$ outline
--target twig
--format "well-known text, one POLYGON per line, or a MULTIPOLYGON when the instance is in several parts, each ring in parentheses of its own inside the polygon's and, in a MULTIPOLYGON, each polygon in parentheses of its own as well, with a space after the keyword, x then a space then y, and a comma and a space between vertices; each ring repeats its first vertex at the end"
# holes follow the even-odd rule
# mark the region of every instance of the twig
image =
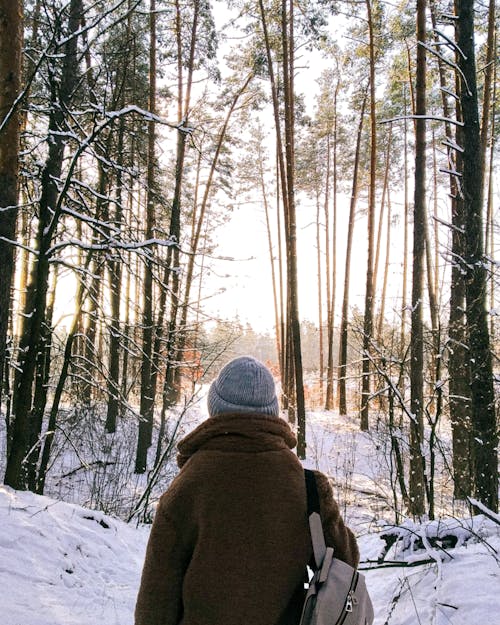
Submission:
POLYGON ((403 561, 386 561, 382 564, 379 563, 378 560, 367 560, 362 563, 374 564, 376 566, 359 566, 358 569, 361 570, 367 570, 389 568, 396 568, 401 567, 406 568, 419 566, 427 564, 434 564, 437 562, 432 558, 428 558, 428 559, 412 561, 411 562, 403 561))
POLYGON ((73 475, 81 470, 88 470, 94 466, 103 467, 117 464, 113 461, 107 461, 97 460, 91 463, 83 463, 78 467, 62 475, 61 479, 69 477, 73 475))

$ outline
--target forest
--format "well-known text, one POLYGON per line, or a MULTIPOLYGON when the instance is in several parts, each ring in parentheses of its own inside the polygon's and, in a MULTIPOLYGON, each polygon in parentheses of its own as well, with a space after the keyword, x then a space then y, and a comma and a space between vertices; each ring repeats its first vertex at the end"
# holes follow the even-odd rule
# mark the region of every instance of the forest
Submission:
POLYGON ((348 417, 360 432, 383 437, 392 486, 390 503, 396 518, 434 518, 460 501, 466 509, 498 511, 499 300, 498 261, 499 76, 498 9, 493 0, 418 0, 414 3, 359 0, 0 0, 0 471, 7 487, 64 498, 72 475, 93 470, 102 489, 86 503, 126 519, 150 519, 150 496, 165 480, 185 413, 225 361, 248 352, 269 365, 280 388, 283 413, 297 431, 299 458, 307 457, 306 429, 311 411, 323 410, 330 420, 348 417), (234 248, 261 234, 262 266, 258 276, 261 286, 241 318, 214 311, 214 302, 228 272, 245 284, 243 261, 224 257, 224 234, 231 223, 234 248), (261 309, 269 311, 273 322, 266 331, 252 327, 252 316, 261 309), (236 227, 243 212, 259 230, 236 227), (57 462, 68 452, 75 463, 62 472, 57 462), (119 465, 120 485, 108 468, 119 465), (301 314, 306 304, 314 317, 301 314))

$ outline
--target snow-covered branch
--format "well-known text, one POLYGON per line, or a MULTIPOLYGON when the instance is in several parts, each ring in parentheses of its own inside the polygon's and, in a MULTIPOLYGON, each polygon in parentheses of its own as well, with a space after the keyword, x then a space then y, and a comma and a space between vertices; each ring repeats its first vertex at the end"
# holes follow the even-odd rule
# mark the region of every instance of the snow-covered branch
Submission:
POLYGON ((418 115, 412 114, 410 115, 406 115, 398 116, 383 120, 378 123, 382 124, 391 123, 398 121, 415 119, 424 119, 428 121, 435 121, 444 123, 448 123, 452 124, 456 126, 463 127, 463 122, 450 118, 434 115, 418 115))

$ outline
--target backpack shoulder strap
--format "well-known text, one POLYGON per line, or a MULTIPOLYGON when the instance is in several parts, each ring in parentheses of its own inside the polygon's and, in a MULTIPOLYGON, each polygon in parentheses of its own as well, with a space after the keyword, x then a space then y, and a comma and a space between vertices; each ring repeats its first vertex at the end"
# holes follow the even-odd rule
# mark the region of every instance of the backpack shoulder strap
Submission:
POLYGON ((314 557, 317 568, 321 566, 326 553, 326 545, 322 525, 320 514, 320 503, 315 476, 313 471, 304 468, 305 481, 307 496, 307 510, 314 557))

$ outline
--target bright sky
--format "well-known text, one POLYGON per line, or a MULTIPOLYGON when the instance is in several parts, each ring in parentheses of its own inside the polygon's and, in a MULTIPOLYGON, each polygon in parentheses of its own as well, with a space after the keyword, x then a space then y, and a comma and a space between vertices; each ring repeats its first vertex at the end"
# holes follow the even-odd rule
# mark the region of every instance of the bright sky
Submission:
MULTIPOLYGON (((207 301, 205 306, 213 313, 226 318, 238 317, 243 321, 248 321, 256 330, 272 330, 274 326, 274 316, 272 283, 266 226, 263 207, 248 204, 237 209, 230 222, 220 229, 217 252, 220 256, 234 258, 234 261, 223 260, 215 262, 215 269, 220 278, 212 275, 209 283, 225 287, 225 292, 207 301)), ((297 206, 298 233, 299 301, 300 318, 318 322, 318 294, 316 228, 316 209, 305 200, 297 206)), ((365 288, 366 262, 366 219, 359 218, 355 227, 355 243, 352 256, 352 272, 351 303, 362 307, 365 288)), ((342 290, 345 259, 346 218, 338 226, 337 259, 337 303, 340 303, 342 290)), ((343 211, 346 216, 348 207, 344 206, 343 211)))
MULTIPOLYGON (((214 263, 214 273, 207 278, 207 295, 213 289, 224 288, 224 292, 205 301, 203 306, 209 314, 230 319, 238 317, 243 322, 247 321, 257 330, 273 330, 275 322, 270 262, 264 210, 261 200, 241 205, 232 214, 231 221, 217 230, 218 247, 215 254, 235 261, 221 260, 214 263)), ((318 287, 316 233, 316 209, 311 200, 297 196, 297 205, 299 309, 300 317, 318 323, 318 287)), ((363 309, 364 305, 366 266, 366 219, 360 216, 356 222, 352 255, 350 303, 363 309)), ((317 81, 326 63, 318 51, 308 51, 297 64, 296 91, 304 95, 308 110, 312 115, 317 91, 317 81)), ((349 200, 339 198, 337 242, 337 310, 340 310, 343 286, 349 200)), ((227 11, 216 4, 215 18, 222 23, 228 16, 227 11)), ((401 295, 397 291, 400 281, 392 280, 393 297, 401 295)), ((271 112, 267 121, 269 133, 275 134, 271 112)), ((400 273, 401 262, 395 264, 393 271, 400 273)), ((269 206, 272 212, 271 219, 276 219, 274 206, 269 206)), ((323 302, 323 318, 326 311, 323 302)), ((277 244, 275 235, 272 243, 277 244)))

